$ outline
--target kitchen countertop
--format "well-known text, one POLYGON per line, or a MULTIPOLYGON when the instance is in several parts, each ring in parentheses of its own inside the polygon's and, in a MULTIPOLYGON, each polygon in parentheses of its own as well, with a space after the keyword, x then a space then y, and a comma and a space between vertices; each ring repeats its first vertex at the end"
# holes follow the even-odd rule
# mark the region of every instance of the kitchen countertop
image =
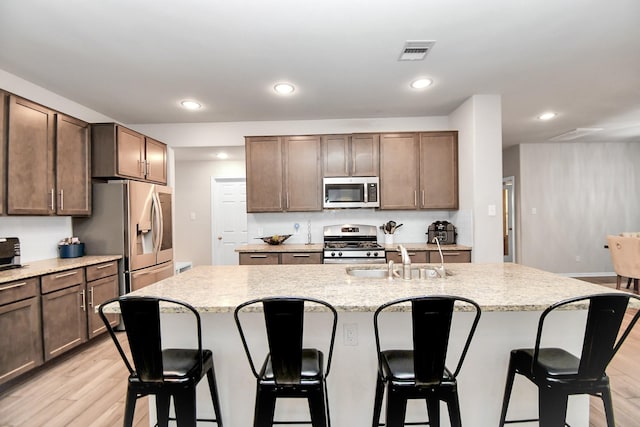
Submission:
MULTIPOLYGON (((305 244, 290 244, 284 243, 280 245, 256 244, 247 244, 236 247, 235 251, 240 253, 267 252, 279 253, 284 252, 322 252, 324 247, 323 243, 305 244)), ((437 251, 437 245, 424 243, 398 243, 403 245, 408 250, 415 251, 420 250, 433 251, 437 251)), ((471 250, 472 248, 468 246, 453 244, 455 245, 441 245, 442 251, 454 251, 471 250)), ((397 249, 398 244, 380 244, 387 251, 392 251, 397 249)))
POLYGON ((35 261, 23 264, 23 267, 0 271, 0 283, 4 283, 16 280, 20 280, 43 275, 76 268, 84 267, 110 261, 122 259, 122 255, 110 255, 92 256, 88 255, 83 257, 71 258, 58 258, 35 261))
MULTIPOLYGON (((507 312, 512 311, 540 311, 560 300, 577 296, 611 291, 601 286, 532 268, 510 263, 486 264, 454 263, 445 265, 449 274, 445 279, 434 279, 412 280, 353 277, 346 274, 346 264, 295 265, 198 266, 182 274, 168 278, 132 293, 136 295, 153 295, 183 300, 195 306, 200 312, 229 313, 240 303, 255 298, 278 295, 296 295, 312 297, 324 300, 335 306, 339 312, 371 312, 384 303, 397 298, 429 294, 449 294, 467 297, 478 302, 483 311, 507 312)), ((370 266, 357 265, 361 268, 380 268, 380 266, 370 266)), ((425 264, 414 264, 415 267, 425 264)))

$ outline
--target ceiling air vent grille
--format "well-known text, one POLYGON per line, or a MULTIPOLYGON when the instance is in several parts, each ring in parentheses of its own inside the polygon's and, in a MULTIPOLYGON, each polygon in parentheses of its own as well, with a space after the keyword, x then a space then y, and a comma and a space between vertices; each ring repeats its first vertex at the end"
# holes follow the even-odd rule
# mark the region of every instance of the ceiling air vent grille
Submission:
POLYGON ((430 51, 435 43, 435 41, 406 41, 398 60, 401 61, 415 61, 424 60, 429 51, 430 51))
POLYGON ((577 128, 575 129, 556 136, 549 139, 549 141, 557 142, 574 140, 603 130, 602 128, 577 128))

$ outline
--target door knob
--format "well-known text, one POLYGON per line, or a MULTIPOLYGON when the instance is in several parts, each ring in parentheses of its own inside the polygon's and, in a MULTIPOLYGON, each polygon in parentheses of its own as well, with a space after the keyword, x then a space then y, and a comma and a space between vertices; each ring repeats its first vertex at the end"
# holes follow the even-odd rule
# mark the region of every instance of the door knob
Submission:
POLYGON ((218 240, 222 240, 222 236, 218 236, 218 240))

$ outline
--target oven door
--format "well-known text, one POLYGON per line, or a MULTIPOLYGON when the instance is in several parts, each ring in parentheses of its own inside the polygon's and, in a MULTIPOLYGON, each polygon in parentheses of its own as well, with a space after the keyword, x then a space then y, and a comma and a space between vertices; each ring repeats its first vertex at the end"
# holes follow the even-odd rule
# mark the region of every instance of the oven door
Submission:
POLYGON ((375 258, 362 258, 338 257, 340 258, 334 257, 326 257, 323 259, 323 263, 328 264, 385 264, 386 262, 385 257, 375 258))

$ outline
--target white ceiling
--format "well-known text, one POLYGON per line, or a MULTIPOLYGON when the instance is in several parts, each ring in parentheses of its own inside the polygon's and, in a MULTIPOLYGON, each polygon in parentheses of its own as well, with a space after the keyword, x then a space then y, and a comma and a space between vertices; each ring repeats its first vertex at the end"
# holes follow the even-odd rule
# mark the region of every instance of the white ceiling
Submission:
POLYGON ((291 0, 99 0, 1 0, 0 5, 0 68, 126 124, 432 116, 447 115, 472 94, 501 94, 503 110, 503 145, 543 141, 576 128, 591 127, 604 129, 582 141, 640 141, 640 0, 481 0, 331 0, 313 1, 291 0), (436 44, 423 62, 401 62, 397 60, 406 40, 436 40, 436 44), (298 90, 290 97, 275 96, 271 88, 278 81, 291 81, 298 90), (195 98, 206 106, 195 114, 177 108, 180 99, 195 98), (419 75, 434 79, 432 87, 416 93, 408 84, 419 75), (554 121, 541 122, 535 117, 548 109, 560 114, 554 121))

